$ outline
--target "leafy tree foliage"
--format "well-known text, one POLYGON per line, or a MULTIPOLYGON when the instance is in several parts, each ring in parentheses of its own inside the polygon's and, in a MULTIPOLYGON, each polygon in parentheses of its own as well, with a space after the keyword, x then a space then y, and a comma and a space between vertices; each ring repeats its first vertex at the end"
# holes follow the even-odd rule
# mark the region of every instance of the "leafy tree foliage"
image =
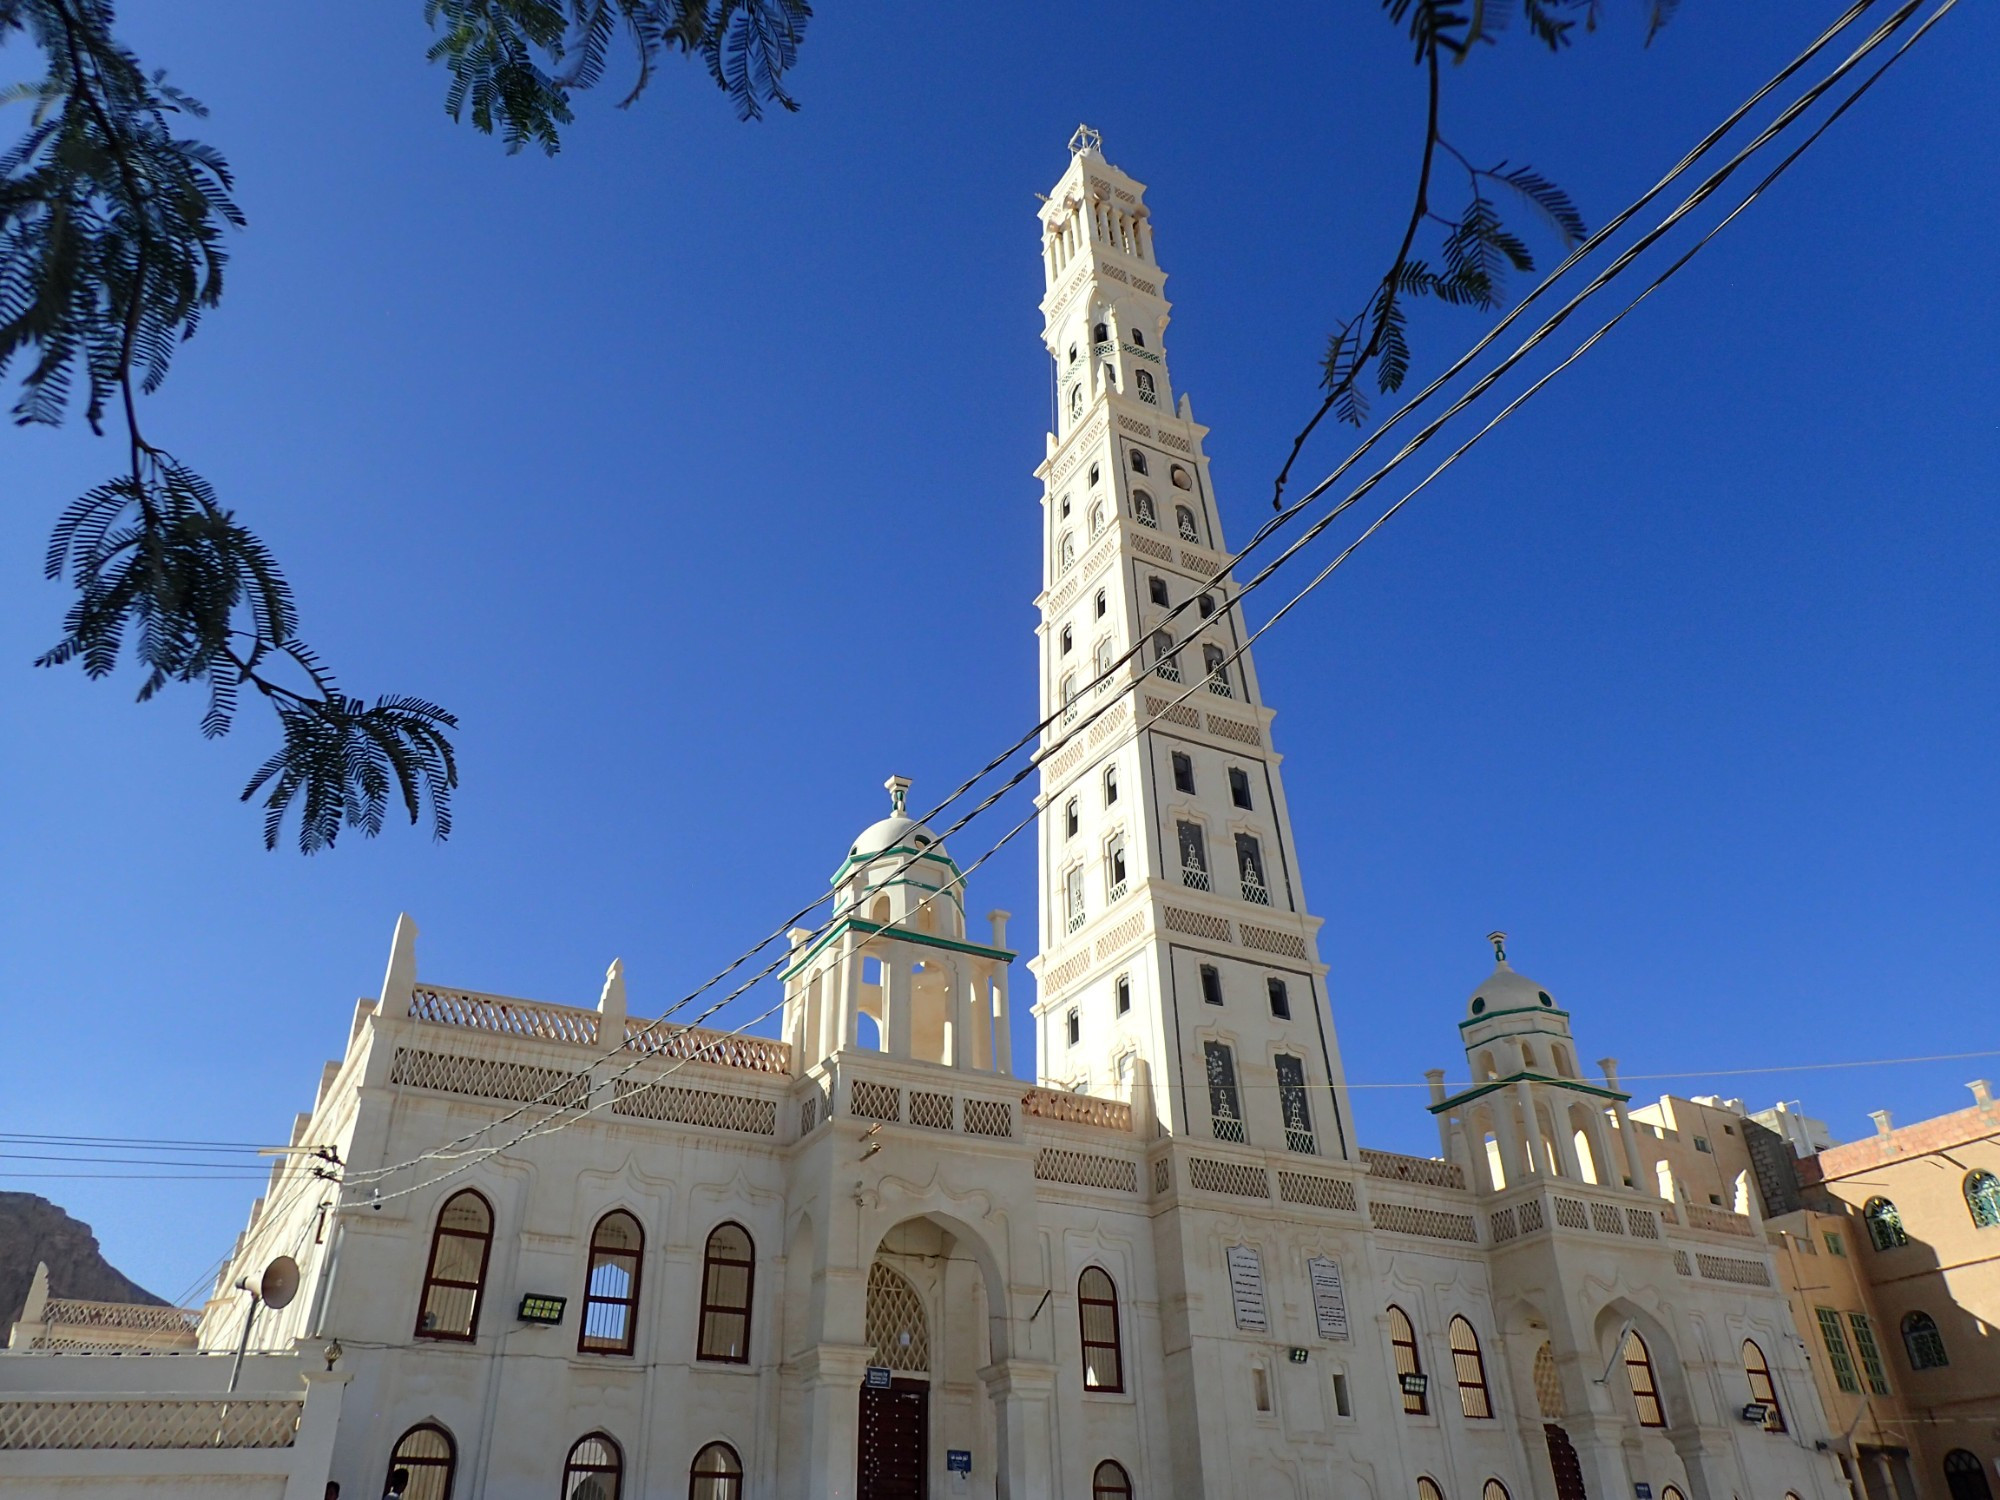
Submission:
MULTIPOLYGON (((1478 165, 1447 138, 1441 127, 1443 63, 1464 64, 1483 46, 1491 46, 1517 12, 1534 41, 1556 53, 1572 45, 1578 25, 1590 32, 1598 25, 1603 0, 1380 0, 1383 15, 1406 34, 1427 85, 1426 128, 1412 208, 1395 255, 1363 305, 1330 333, 1321 363, 1322 401, 1297 437, 1274 485, 1273 506, 1280 509, 1286 483, 1309 438, 1328 414, 1356 428, 1365 424, 1369 408, 1363 385, 1369 377, 1382 395, 1400 390, 1410 366, 1408 306, 1424 299, 1489 311, 1504 302, 1507 275, 1533 273, 1536 263, 1527 238, 1508 223, 1502 206, 1529 212, 1566 250, 1583 241, 1588 231, 1568 193, 1528 166, 1478 165), (1441 166, 1463 176, 1462 199, 1450 214, 1439 211, 1451 189, 1437 180, 1441 166), (1418 254, 1420 237, 1428 232, 1437 238, 1434 256, 1418 254)), ((1648 43, 1669 20, 1680 0, 1643 0, 1648 43)))
MULTIPOLYGON (((299 633, 295 601, 275 558, 194 469, 143 436, 136 398, 159 389, 177 349, 222 296, 226 231, 244 225, 225 160, 210 146, 175 132, 206 112, 115 41, 113 0, 0 0, 0 46, 25 36, 45 63, 41 78, 0 90, 0 102, 27 106, 27 131, 0 159, 0 378, 21 362, 17 423, 60 424, 80 390, 86 422, 102 436, 108 409, 120 409, 127 455, 123 470, 64 509, 51 539, 45 570, 75 590, 60 639, 37 664, 77 664, 91 677, 109 676, 130 658, 143 674, 137 697, 146 702, 170 684, 205 684, 210 698, 202 732, 216 738, 230 731, 246 687, 271 707, 281 742, 250 779, 242 798, 264 797, 266 847, 275 847, 294 808, 302 851, 330 848, 344 828, 377 835, 397 801, 414 825, 428 803, 434 837, 448 836, 457 774, 454 716, 433 702, 405 695, 350 698, 299 633)), ((637 67, 628 105, 670 54, 700 59, 744 119, 797 104, 783 87, 811 12, 807 0, 425 0, 436 41, 428 54, 450 72, 446 109, 516 150, 530 142, 555 152, 575 94, 598 85, 622 36, 637 67)))

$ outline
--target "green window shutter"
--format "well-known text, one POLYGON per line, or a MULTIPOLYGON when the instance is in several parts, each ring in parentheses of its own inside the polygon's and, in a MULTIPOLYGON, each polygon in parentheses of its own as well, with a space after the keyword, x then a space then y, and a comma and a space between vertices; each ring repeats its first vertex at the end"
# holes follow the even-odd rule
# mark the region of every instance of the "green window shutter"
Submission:
POLYGON ((1886 1377, 1886 1370, 1869 1316, 1859 1312, 1849 1312, 1849 1318, 1854 1336, 1854 1342, 1871 1391, 1874 1395, 1888 1395, 1890 1390, 1886 1377))
POLYGON ((1859 1395, 1861 1387, 1840 1314, 1836 1309, 1821 1307, 1815 1310, 1819 1323, 1823 1341, 1839 1390, 1859 1395))

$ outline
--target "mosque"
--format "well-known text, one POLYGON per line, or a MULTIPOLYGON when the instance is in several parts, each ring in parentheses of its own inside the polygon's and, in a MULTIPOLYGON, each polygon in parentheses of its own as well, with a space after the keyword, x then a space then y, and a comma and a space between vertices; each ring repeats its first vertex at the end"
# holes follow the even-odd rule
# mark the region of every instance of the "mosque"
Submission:
POLYGON ((970 881, 891 777, 888 813, 838 853, 827 925, 792 933, 776 1039, 630 1016, 616 965, 594 1010, 473 993, 420 974, 415 925, 399 922, 380 996, 363 1001, 292 1142, 337 1157, 341 1182, 281 1163, 191 1339, 217 1352, 248 1342, 248 1384, 203 1387, 224 1424, 306 1388, 288 1452, 197 1492, 317 1500, 330 1480, 344 1497, 735 1500, 1194 1500, 1836 1500, 1850 1492, 1752 1193, 1703 1204, 1678 1188, 1670 1142, 1632 1115, 1613 1060, 1579 1066, 1589 1006, 1515 970, 1497 933, 1491 969, 1435 1015, 1447 1067, 1430 1074, 1437 1157, 1375 1152, 1358 1142, 1266 701, 1248 648, 1199 422, 1168 374, 1168 305, 1143 189, 1083 130, 1040 214, 1044 332, 1059 391, 1042 481, 1040 875, 1031 1086, 1011 1058, 1008 913, 972 914, 970 881), (289 1256, 297 1288, 249 1318, 266 1267, 289 1256))

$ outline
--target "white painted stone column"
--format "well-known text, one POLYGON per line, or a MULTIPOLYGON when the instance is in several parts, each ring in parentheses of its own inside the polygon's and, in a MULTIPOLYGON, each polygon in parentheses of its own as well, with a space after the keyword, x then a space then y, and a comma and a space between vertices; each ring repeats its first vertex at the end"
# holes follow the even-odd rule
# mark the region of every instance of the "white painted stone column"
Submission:
POLYGON ((1559 1116, 1555 1105, 1557 1101, 1552 1101, 1551 1113, 1555 1131, 1554 1145, 1562 1174, 1579 1183, 1583 1178, 1580 1159, 1576 1153, 1573 1128, 1566 1109, 1562 1110, 1559 1116))
MULTIPOLYGON (((285 1484, 282 1500, 324 1500, 345 1389, 353 1377, 351 1371, 336 1372, 306 1367, 300 1372, 306 1389, 298 1428, 292 1444, 292 1467, 285 1484)), ((301 1351, 305 1365, 321 1357, 319 1350, 308 1348, 301 1351)))
MULTIPOLYGON (((1642 1186, 1645 1180, 1636 1129, 1622 1100, 1614 1100, 1612 1106, 1614 1117, 1621 1136, 1629 1174, 1636 1188, 1642 1186)), ((1603 1074, 1607 1088, 1618 1092, 1618 1061, 1614 1056, 1598 1059, 1598 1066, 1603 1074)))
MULTIPOLYGON (((1002 961, 995 961, 994 968, 993 1039, 992 1064, 994 1071, 1003 1074, 1011 1073, 1011 1039, 1008 1012, 1008 966, 1002 961)), ((1012 913, 997 908, 987 914, 992 927, 992 947, 1002 950, 1006 949, 1006 925, 1012 913)))
POLYGON ((978 1372, 995 1407, 997 1449, 996 1468, 996 1500, 1046 1500, 1056 1494, 1052 1463, 1054 1366, 1045 1362, 1005 1359, 978 1372))
POLYGON ((971 992, 972 978, 968 964, 962 955, 947 956, 945 963, 949 986, 946 1004, 946 1032, 943 1061, 953 1067, 970 1068, 974 1054, 971 1015, 971 992))
POLYGON ((912 979, 909 955, 901 944, 892 944, 883 959, 884 1023, 882 1029, 886 1053, 896 1058, 907 1059, 912 1056, 912 979))
POLYGON ((1523 1079, 1515 1084, 1516 1101, 1520 1114, 1521 1141, 1529 1175, 1546 1177, 1546 1168, 1532 1087, 1523 1079))
POLYGON ((806 1396, 808 1428, 802 1462, 806 1483, 797 1493, 809 1500, 853 1500, 857 1492, 858 1442, 860 1389, 873 1350, 865 1345, 822 1343, 807 1350, 799 1359, 806 1396))
POLYGON ((860 1007, 864 959, 855 936, 851 931, 842 938, 842 952, 839 962, 838 1007, 839 1047, 853 1048, 858 1046, 860 1007))

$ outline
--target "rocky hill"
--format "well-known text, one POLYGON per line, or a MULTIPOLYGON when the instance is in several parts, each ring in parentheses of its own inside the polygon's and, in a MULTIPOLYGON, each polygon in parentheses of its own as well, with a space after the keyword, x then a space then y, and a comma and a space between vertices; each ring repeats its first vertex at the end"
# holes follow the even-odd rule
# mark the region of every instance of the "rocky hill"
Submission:
POLYGON ((90 1225, 70 1217, 62 1208, 35 1194, 0 1191, 0 1346, 24 1304, 38 1261, 49 1265, 52 1296, 164 1306, 165 1301, 131 1281, 105 1260, 90 1225))

